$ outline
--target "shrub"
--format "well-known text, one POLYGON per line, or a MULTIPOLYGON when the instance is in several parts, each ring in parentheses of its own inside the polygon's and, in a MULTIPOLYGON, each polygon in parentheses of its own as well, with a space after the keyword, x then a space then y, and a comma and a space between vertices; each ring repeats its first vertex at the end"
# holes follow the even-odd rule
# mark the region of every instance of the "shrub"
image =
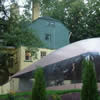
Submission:
POLYGON ((90 61, 84 60, 83 63, 83 70, 82 77, 83 81, 82 79, 83 84, 81 94, 81 100, 98 100, 98 94, 97 85, 96 74, 94 65, 92 61, 90 61))
POLYGON ((36 72, 35 73, 35 83, 33 87, 32 94, 32 100, 46 100, 46 91, 45 86, 44 73, 42 69, 43 68, 37 68, 36 72))
POLYGON ((15 92, 11 90, 7 95, 8 95, 8 100, 15 100, 15 92))
POLYGON ((61 100, 61 97, 58 95, 52 95, 52 99, 55 100, 61 100))

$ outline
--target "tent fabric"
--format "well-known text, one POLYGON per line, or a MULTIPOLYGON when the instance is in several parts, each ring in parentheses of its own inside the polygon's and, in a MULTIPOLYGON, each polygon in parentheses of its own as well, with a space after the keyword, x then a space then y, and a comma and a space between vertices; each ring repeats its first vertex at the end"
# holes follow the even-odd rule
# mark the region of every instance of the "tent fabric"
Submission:
MULTIPOLYGON (((62 62, 62 61, 66 61, 65 62, 70 59, 73 58, 75 59, 73 60, 77 60, 80 56, 80 55, 84 55, 88 53, 97 54, 99 55, 100 53, 100 38, 90 38, 92 39, 87 39, 76 42, 73 43, 66 46, 55 51, 44 57, 38 61, 29 66, 23 70, 19 72, 12 76, 12 78, 16 77, 27 76, 30 72, 32 75, 32 71, 33 71, 38 67, 36 66, 44 67, 44 68, 49 66, 50 67, 57 66, 55 65, 59 66, 62 62)), ((67 64, 66 62, 65 65, 67 64)))

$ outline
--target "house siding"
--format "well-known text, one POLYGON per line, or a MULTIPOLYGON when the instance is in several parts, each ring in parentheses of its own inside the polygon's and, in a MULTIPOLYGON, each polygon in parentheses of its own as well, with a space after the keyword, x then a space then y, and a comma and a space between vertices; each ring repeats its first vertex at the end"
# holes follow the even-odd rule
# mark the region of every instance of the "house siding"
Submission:
MULTIPOLYGON (((14 79, 9 79, 9 81, 5 84, 1 86, 0 87, 0 94, 4 94, 8 93, 12 91, 16 92, 27 91, 32 89, 32 80, 28 79, 22 79, 12 78, 14 79)), ((37 59, 33 58, 31 62, 29 61, 30 62, 25 61, 25 53, 26 47, 22 46, 19 48, 18 48, 16 53, 17 59, 17 65, 10 69, 11 72, 14 73, 17 71, 21 71, 22 70, 28 66, 32 64, 38 60, 41 59, 41 51, 44 52, 42 51, 46 52, 46 56, 47 55, 55 50, 52 50, 44 48, 38 48, 37 55, 37 59)))
POLYGON ((69 33, 70 33, 69 29, 66 28, 61 22, 57 21, 48 20, 42 19, 37 19, 37 20, 33 22, 30 26, 30 27, 34 32, 34 34, 36 34, 44 44, 44 48, 55 49, 61 48, 62 47, 68 44, 69 44, 69 33), (49 40, 45 40, 45 36, 46 34, 50 34, 50 36, 49 40))

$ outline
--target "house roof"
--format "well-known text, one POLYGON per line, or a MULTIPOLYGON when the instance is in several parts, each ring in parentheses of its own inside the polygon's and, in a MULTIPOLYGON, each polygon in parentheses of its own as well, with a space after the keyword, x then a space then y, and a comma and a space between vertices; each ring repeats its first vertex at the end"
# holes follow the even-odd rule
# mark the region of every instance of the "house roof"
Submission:
POLYGON ((39 19, 50 20, 51 21, 60 22, 61 23, 59 20, 52 18, 48 16, 42 16, 44 17, 39 17, 39 18, 33 21, 34 22, 38 20, 39 19))
POLYGON ((63 25, 65 24, 63 24, 59 21, 55 19, 50 17, 44 16, 45 17, 41 17, 35 20, 30 24, 29 28, 33 30, 37 37, 39 37, 43 44, 42 48, 57 49, 62 47, 68 44, 69 44, 69 33, 70 31, 63 25))

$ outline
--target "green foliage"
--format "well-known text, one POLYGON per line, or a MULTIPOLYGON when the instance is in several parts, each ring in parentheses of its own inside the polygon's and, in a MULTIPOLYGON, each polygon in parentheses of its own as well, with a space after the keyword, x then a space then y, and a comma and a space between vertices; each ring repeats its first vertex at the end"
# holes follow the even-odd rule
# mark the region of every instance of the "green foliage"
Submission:
POLYGON ((2 44, 5 46, 15 46, 17 48, 22 45, 26 46, 35 47, 39 47, 41 46, 41 42, 39 38, 37 38, 39 37, 35 35, 37 34, 28 28, 31 23, 31 19, 30 16, 31 16, 29 12, 30 6, 29 7, 30 3, 29 1, 27 5, 27 2, 25 6, 24 5, 25 10, 24 10, 22 15, 19 14, 19 6, 17 2, 16 1, 17 0, 13 0, 16 2, 12 2, 12 4, 10 4, 7 6, 5 6, 5 2, 8 2, 5 0, 0 0, 0 15, 1 13, 0 20, 0 38, 3 39, 4 43, 2 44), (7 7, 8 7, 10 8, 8 9, 7 7), (9 14, 10 12, 10 16, 9 14))
POLYGON ((2 94, 4 95, 0 95, 0 99, 3 99, 1 100, 6 99, 7 100, 8 96, 7 94, 2 94))
MULTIPOLYGON (((27 26, 23 26, 23 25, 27 23, 25 21, 22 20, 26 18, 21 18, 23 19, 19 18, 13 19, 13 17, 9 19, 10 22, 8 28, 10 29, 6 31, 3 35, 3 39, 5 43, 5 45, 10 46, 14 46, 18 48, 18 47, 22 45, 26 46, 35 47, 39 47, 41 45, 41 41, 39 39, 34 33, 34 32, 27 28, 29 27, 26 25, 27 26)), ((28 21, 27 24, 28 23, 29 23, 28 21)))
POLYGON ((73 93, 80 92, 82 91, 79 89, 72 89, 68 90, 48 90, 47 93, 49 95, 61 95, 69 93, 73 93))
MULTIPOLYGON (((48 90, 46 91, 47 95, 61 95, 69 93, 73 93, 80 92, 82 91, 79 89, 73 89, 69 90, 48 90)), ((26 96, 30 98, 32 94, 32 92, 17 92, 19 93, 15 93, 14 95, 16 99, 17 100, 24 98, 26 96)), ((6 99, 7 100, 8 96, 8 94, 4 94, 6 95, 0 95, 0 100, 3 99, 1 100, 5 99, 4 100, 6 99)), ((28 98, 24 99, 25 100, 28 98)))
MULTIPOLYGON (((8 2, 7 0, 0 0, 0 48, 2 48, 4 47, 7 48, 9 46, 13 47, 18 48, 21 46, 26 46, 30 51, 31 53, 32 51, 32 56, 35 56, 36 58, 36 53, 39 47, 43 45, 42 44, 39 38, 36 34, 36 32, 33 32, 29 27, 30 23, 31 25, 31 20, 30 16, 31 16, 29 12, 30 6, 29 7, 30 3, 31 2, 26 3, 25 7, 24 5, 25 10, 24 10, 22 15, 19 14, 19 6, 17 2, 16 1, 18 0, 14 0, 16 2, 8 3, 7 7, 5 4, 5 2, 8 2), (2 43, 1 41, 2 39, 2 43)), ((1 57, 1 52, 3 52, 3 54, 7 56, 3 56, 2 57, 1 61, 0 66, 0 71, 2 71, 1 68, 3 65, 3 70, 5 70, 5 67, 8 72, 9 70, 9 64, 11 68, 12 67, 15 67, 12 65, 10 65, 12 62, 14 63, 14 61, 10 61, 9 62, 9 58, 13 57, 11 55, 15 55, 12 53, 10 56, 8 52, 6 53, 1 49, 0 50, 0 55, 1 57)), ((10 2, 11 1, 13 0, 10 0, 8 1, 10 2)), ((10 76, 10 71, 9 74, 10 76)), ((13 73, 14 75, 14 72, 13 73)))
POLYGON ((14 96, 26 96, 24 95, 28 96, 31 96, 32 94, 32 92, 19 92, 14 94, 16 95, 14 96))
MULTIPOLYGON (((70 93, 74 93, 79 92, 80 94, 81 90, 79 89, 73 89, 69 90, 49 90, 45 91, 47 92, 47 95, 61 95, 70 93)), ((30 97, 32 94, 32 92, 19 92, 14 94, 16 99, 20 100, 18 99, 23 98, 26 96, 30 98, 30 97)), ((7 99, 5 100, 7 100, 8 96, 8 94, 4 94, 6 95, 0 95, 0 100, 2 99, 3 100, 7 99)), ((99 95, 99 100, 100 100, 100 96, 99 95)), ((24 100, 26 100, 25 98, 24 100)), ((27 100, 29 100, 28 98, 27 100)))
POLYGON ((15 96, 9 93, 8 94, 8 100, 14 100, 14 98, 15 96))
POLYGON ((36 72, 35 73, 35 82, 33 86, 32 95, 32 100, 46 100, 47 99, 46 94, 45 84, 44 73, 42 68, 37 68, 36 72))
POLYGON ((52 95, 53 100, 61 100, 61 97, 58 95, 52 95))
POLYGON ((31 100, 29 98, 23 97, 17 97, 13 100, 31 100))
POLYGON ((96 74, 94 65, 92 61, 88 61, 84 60, 83 63, 83 67, 82 80, 83 86, 82 87, 81 96, 81 100, 98 100, 98 94, 97 85, 96 74))
POLYGON ((94 37, 99 37, 100 35, 100 22, 99 24, 100 18, 100 10, 99 8, 100 4, 100 0, 87 0, 87 3, 84 3, 84 0, 63 0, 60 2, 57 0, 51 0, 47 6, 45 3, 41 6, 41 12, 43 16, 50 16, 61 21, 61 22, 65 24, 65 26, 69 28, 72 33, 71 36, 70 41, 72 42, 77 41, 83 39, 94 37), (95 21, 94 19, 95 17, 95 21))
MULTIPOLYGON (((69 90, 46 90, 47 95, 61 95, 69 93, 73 93, 80 92, 82 91, 79 89, 71 89, 69 90)), ((16 96, 31 96, 32 94, 32 92, 19 92, 14 94, 16 96)), ((0 95, 0 98, 5 98, 9 95, 6 94, 4 95, 0 95)))

